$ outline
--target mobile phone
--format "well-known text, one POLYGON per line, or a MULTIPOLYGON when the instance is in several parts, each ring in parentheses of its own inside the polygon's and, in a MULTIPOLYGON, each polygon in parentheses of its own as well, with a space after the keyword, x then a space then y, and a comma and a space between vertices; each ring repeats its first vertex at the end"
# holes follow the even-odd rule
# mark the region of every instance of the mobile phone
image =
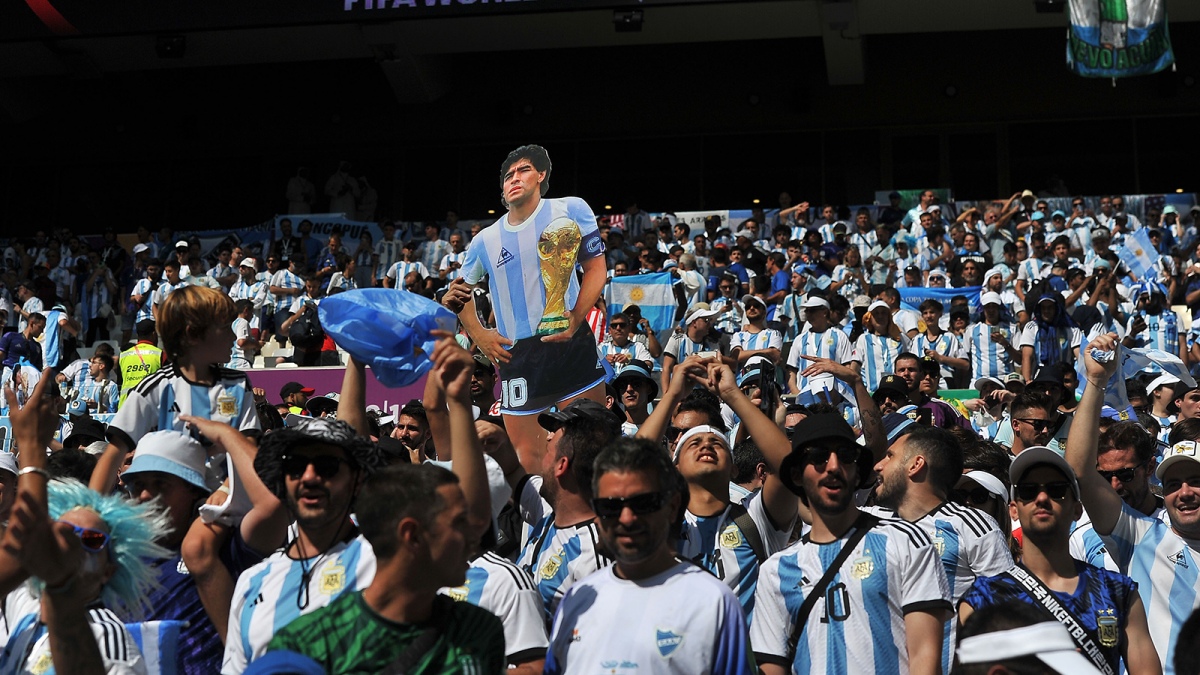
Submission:
POLYGON ((706 351, 698 352, 698 356, 702 358, 712 358, 718 356, 718 352, 714 350, 710 350, 706 351))

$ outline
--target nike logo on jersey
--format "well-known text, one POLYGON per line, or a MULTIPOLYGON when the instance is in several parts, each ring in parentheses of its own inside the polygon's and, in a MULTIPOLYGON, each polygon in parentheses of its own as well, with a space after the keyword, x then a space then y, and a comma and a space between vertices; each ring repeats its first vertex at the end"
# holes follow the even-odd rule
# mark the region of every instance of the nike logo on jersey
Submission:
POLYGON ((502 248, 502 249, 496 263, 496 267, 502 266, 507 263, 511 261, 514 257, 506 248, 502 248))

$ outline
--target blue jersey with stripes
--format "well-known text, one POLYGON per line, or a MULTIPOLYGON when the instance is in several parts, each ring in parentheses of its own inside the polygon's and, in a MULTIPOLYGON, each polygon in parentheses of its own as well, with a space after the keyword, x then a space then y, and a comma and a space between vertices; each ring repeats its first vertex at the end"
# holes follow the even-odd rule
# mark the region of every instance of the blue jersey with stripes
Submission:
POLYGON ((861 376, 868 391, 874 392, 882 378, 886 374, 894 372, 894 361, 901 353, 910 351, 910 343, 908 337, 902 334, 899 340, 886 336, 882 336, 866 331, 859 336, 851 360, 861 362, 861 376))
POLYGON ((1183 624, 1200 603, 1200 541, 1184 538, 1175 532, 1172 526, 1155 517, 1142 514, 1123 502, 1122 511, 1108 539, 1111 544, 1107 549, 1121 571, 1138 583, 1138 590, 1146 610, 1149 632, 1163 665, 1164 675, 1172 675, 1175 650, 1179 631, 1183 624))
POLYGON ((513 341, 534 336, 548 304, 561 299, 566 310, 574 309, 579 294, 579 279, 575 271, 575 263, 604 255, 604 243, 599 234, 594 213, 582 198, 569 197, 556 199, 541 199, 532 214, 520 225, 509 225, 507 214, 483 230, 471 243, 461 269, 462 278, 471 284, 479 283, 486 275, 492 297, 507 300, 494 305, 498 333, 513 341), (565 272, 568 283, 547 288, 546 278, 553 280, 565 272), (561 298, 547 298, 547 292, 561 294, 561 298))
POLYGON ((1004 326, 994 326, 984 323, 979 323, 969 327, 964 335, 963 342, 964 351, 970 363, 972 381, 982 377, 1002 377, 1014 371, 1013 360, 1005 348, 991 337, 993 332, 998 332, 1008 340, 1011 346, 1016 347, 1014 335, 1010 327, 1004 326))
MULTIPOLYGON (((686 511, 679 541, 676 546, 677 556, 687 559, 706 569, 723 582, 735 593, 747 617, 751 616, 754 604, 754 594, 760 564, 745 534, 732 517, 731 506, 712 516, 702 517, 686 511)), ((760 490, 749 495, 742 504, 751 519, 764 546, 764 552, 768 556, 786 547, 794 522, 775 527, 766 511, 760 490)))
MULTIPOLYGON (((1139 346, 1160 350, 1177 355, 1179 350, 1179 338, 1178 317, 1175 312, 1169 309, 1163 309, 1161 313, 1157 315, 1142 312, 1130 317, 1126 325, 1126 331, 1129 335, 1139 339, 1139 346), (1132 334, 1132 325, 1139 317, 1146 323, 1146 329, 1140 334, 1132 334)), ((1145 372, 1162 372, 1161 367, 1151 361, 1148 367, 1141 369, 1145 372)))
POLYGON ((795 340, 800 333, 801 323, 801 317, 803 310, 801 306, 804 300, 804 295, 797 293, 789 293, 780 304, 776 314, 777 319, 784 317, 788 318, 787 328, 784 334, 784 342, 791 342, 795 340))
POLYGON ((853 391, 848 385, 827 375, 820 375, 813 377, 803 376, 803 371, 815 362, 801 358, 803 356, 813 356, 830 359, 840 363, 849 363, 853 356, 853 346, 848 335, 834 326, 823 332, 815 332, 806 327, 791 345, 786 362, 787 367, 796 370, 796 384, 801 404, 820 402, 818 389, 837 390, 849 401, 854 401, 853 391))
POLYGON ((370 545, 361 535, 347 542, 339 542, 321 555, 303 561, 290 558, 284 548, 239 575, 233 594, 221 673, 233 675, 243 672, 248 664, 265 653, 269 642, 279 630, 301 616, 326 606, 346 591, 362 590, 372 582, 376 569, 376 558, 370 545))
MULTIPOLYGON (((1076 561, 1077 588, 1071 593, 1049 590, 1060 606, 1072 614, 1108 662, 1114 673, 1118 672, 1124 631, 1138 584, 1126 576, 1076 561)), ((960 601, 975 610, 1010 601, 1025 602, 1046 611, 1047 620, 1051 620, 1049 612, 1033 590, 1009 573, 979 578, 960 601)), ((1017 572, 1020 577, 1034 577, 1028 570, 1022 568, 1017 572)))
MULTIPOLYGON (((921 357, 925 356, 927 351, 932 351, 950 358, 966 358, 962 343, 959 337, 953 333, 943 332, 934 339, 923 333, 912 339, 911 348, 913 353, 921 357)), ((955 375, 953 367, 945 364, 940 364, 940 373, 943 378, 951 378, 955 375)))
POLYGON ((801 605, 839 553, 852 529, 835 542, 817 544, 806 538, 770 557, 760 570, 754 616, 749 633, 758 663, 776 663, 799 675, 811 673, 901 674, 909 672, 904 614, 914 611, 946 612, 951 606, 946 577, 933 542, 921 527, 897 520, 883 520, 860 540, 815 603, 800 634, 794 659, 787 661, 787 643, 801 605))

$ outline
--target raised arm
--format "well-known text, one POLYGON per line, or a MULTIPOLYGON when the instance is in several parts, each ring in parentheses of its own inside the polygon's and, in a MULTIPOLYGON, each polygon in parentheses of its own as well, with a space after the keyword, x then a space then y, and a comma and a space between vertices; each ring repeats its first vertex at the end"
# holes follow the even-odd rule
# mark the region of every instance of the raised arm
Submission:
POLYGON ((855 393, 855 403, 858 408, 866 443, 876 461, 881 460, 886 453, 888 444, 880 410, 865 385, 854 362, 850 364, 843 364, 831 359, 800 354, 801 358, 812 363, 802 371, 802 376, 809 377, 822 374, 830 374, 853 388, 855 393))
POLYGON ((1080 487, 1082 500, 1097 534, 1109 535, 1115 527, 1122 509, 1122 500, 1109 481, 1105 480, 1097 471, 1097 452, 1100 411, 1104 401, 1105 387, 1122 360, 1116 334, 1108 333, 1097 337, 1089 343, 1080 356, 1084 361, 1087 386, 1077 407, 1067 441, 1065 457, 1075 473, 1080 487), (1105 363, 1098 363, 1091 355, 1093 349, 1112 352, 1115 358, 1105 363))
POLYGON ((470 395, 471 377, 475 363, 470 354, 460 346, 449 333, 442 333, 443 337, 438 342, 431 357, 435 366, 428 376, 441 388, 445 395, 449 419, 450 443, 452 450, 452 470, 459 478, 467 502, 472 541, 481 538, 491 522, 491 499, 483 456, 483 445, 476 431, 470 395))
POLYGON ((370 426, 368 422, 366 410, 365 379, 365 366, 350 356, 345 369, 337 410, 337 419, 345 422, 351 425, 360 436, 370 437, 370 426))
POLYGON ((668 388, 663 389, 663 393, 650 415, 639 428, 636 437, 659 442, 663 440, 664 434, 671 421, 676 405, 685 398, 695 382, 695 377, 707 377, 707 361, 696 355, 691 355, 681 363, 674 365, 668 388))

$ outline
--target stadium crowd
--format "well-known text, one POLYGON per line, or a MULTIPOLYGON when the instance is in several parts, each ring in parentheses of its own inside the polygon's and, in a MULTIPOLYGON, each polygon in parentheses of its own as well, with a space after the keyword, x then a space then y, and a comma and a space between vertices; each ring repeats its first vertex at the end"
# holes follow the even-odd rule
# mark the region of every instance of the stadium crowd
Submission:
POLYGON ((511 432, 512 389, 496 395, 501 370, 476 340, 513 301, 467 281, 484 244, 483 226, 459 227, 456 215, 417 232, 384 220, 381 241, 344 242, 338 229, 319 241, 302 214, 283 221, 259 259, 232 243, 203 255, 198 240, 142 229, 128 251, 110 229, 96 246, 66 230, 10 243, 4 254, 3 402, 13 453, 0 453, 0 592, 4 592, 0 673, 677 673, 1200 672, 1200 456, 1200 207, 1126 210, 1126 196, 1042 200, 1029 191, 944 214, 935 191, 907 209, 896 192, 887 206, 859 209, 791 202, 731 224, 713 215, 694 228, 670 213, 654 217, 636 207, 579 225, 604 243, 595 249, 610 282, 633 275, 667 272, 673 325, 657 332, 636 304, 584 308, 605 375, 605 404, 582 398, 538 415, 536 444, 511 432), (460 315, 459 331, 439 334, 423 396, 392 413, 366 404, 366 369, 322 330, 316 307, 328 296, 370 286, 426 295, 460 315), (274 394, 253 386, 255 364, 266 358, 346 367, 341 390, 324 397, 297 381, 274 394), (1149 235, 1152 264, 1138 274, 1119 253, 1149 235), (938 290, 913 308, 904 301, 904 288, 938 290), (272 340, 293 350, 286 358, 265 349, 272 340))

